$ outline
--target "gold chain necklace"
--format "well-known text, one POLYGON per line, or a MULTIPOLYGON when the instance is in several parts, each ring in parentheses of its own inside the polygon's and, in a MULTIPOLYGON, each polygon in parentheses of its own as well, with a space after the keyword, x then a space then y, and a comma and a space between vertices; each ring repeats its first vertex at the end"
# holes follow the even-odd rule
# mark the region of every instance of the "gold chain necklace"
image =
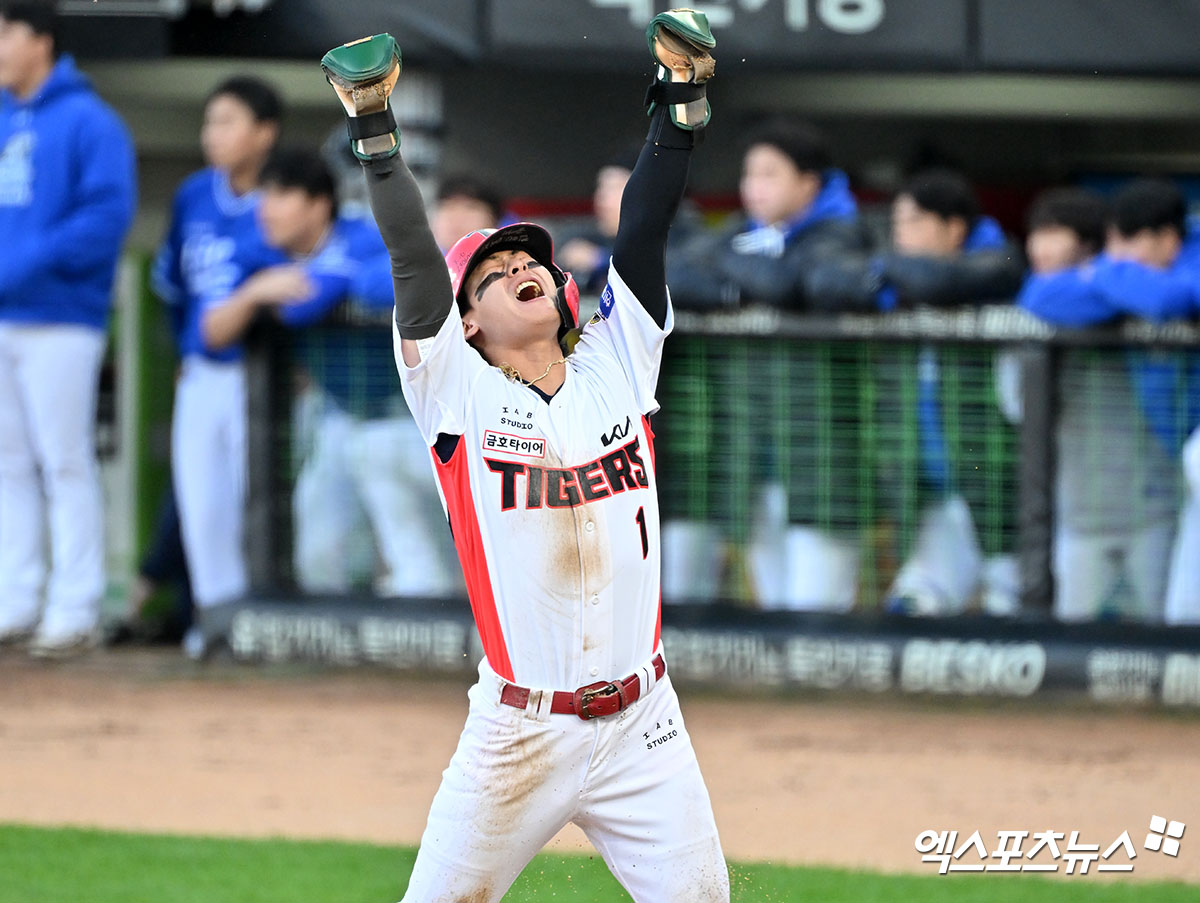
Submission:
POLYGON ((499 363, 498 368, 509 380, 531 386, 543 379, 549 374, 554 365, 567 363, 565 357, 551 361, 541 375, 531 380, 524 379, 515 367, 505 362, 499 363))

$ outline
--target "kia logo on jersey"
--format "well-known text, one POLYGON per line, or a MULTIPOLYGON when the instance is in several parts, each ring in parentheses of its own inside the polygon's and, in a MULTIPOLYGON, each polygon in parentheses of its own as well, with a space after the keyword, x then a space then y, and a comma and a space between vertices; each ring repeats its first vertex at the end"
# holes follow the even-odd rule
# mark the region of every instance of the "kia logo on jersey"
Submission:
POLYGON ((626 420, 623 426, 619 424, 613 426, 611 433, 601 435, 601 444, 606 447, 610 445, 618 439, 623 439, 628 436, 631 426, 631 419, 627 416, 626 420))
POLYGON ((518 478, 523 478, 523 505, 524 509, 553 508, 570 508, 596 501, 625 491, 648 488, 649 484, 646 468, 639 454, 640 439, 635 440, 591 462, 571 468, 548 468, 512 461, 483 458, 489 469, 501 476, 501 509, 507 511, 518 506, 518 478))

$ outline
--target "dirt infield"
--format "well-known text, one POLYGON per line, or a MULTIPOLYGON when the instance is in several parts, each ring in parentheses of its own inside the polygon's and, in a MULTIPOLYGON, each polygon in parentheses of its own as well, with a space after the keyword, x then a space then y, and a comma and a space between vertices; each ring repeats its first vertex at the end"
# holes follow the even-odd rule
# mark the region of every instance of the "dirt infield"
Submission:
MULTIPOLYGON (((74 662, 37 664, 15 650, 0 650, 0 821, 242 836, 272 835, 414 844, 466 713, 465 681, 428 681, 377 670, 342 671, 190 665, 173 651, 99 651, 74 662)), ((994 849, 997 830, 1081 832, 1080 840, 1107 846, 1127 829, 1138 851, 1133 877, 1200 881, 1200 718, 1168 713, 981 704, 940 706, 911 700, 832 697, 802 700, 719 697, 682 686, 683 708, 708 781, 727 853, 732 859, 849 866, 933 874, 913 848, 922 830, 958 830, 962 841, 977 828, 994 849), (1177 859, 1142 850, 1152 814, 1189 824, 1177 859)), ((561 849, 583 848, 582 835, 570 828, 554 842, 561 849)))

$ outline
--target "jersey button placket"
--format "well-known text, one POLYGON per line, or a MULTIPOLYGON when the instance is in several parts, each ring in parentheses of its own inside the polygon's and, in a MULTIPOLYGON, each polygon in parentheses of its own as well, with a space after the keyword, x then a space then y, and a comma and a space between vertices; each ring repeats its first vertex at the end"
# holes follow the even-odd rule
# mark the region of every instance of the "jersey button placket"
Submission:
POLYGON ((598 677, 607 678, 602 672, 607 669, 607 655, 611 648, 611 628, 607 616, 609 606, 600 607, 603 586, 612 581, 607 571, 610 566, 599 561, 607 557, 606 552, 598 547, 601 539, 604 514, 591 505, 581 505, 575 509, 577 534, 583 567, 581 574, 582 580, 581 593, 582 646, 581 675, 586 675, 584 682, 594 682, 598 677))

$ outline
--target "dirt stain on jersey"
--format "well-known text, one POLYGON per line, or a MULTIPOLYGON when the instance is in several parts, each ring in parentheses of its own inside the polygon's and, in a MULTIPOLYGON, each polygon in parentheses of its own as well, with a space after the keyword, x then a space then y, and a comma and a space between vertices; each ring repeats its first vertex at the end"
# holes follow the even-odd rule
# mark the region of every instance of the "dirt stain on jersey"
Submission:
MULTIPOLYGON (((546 547, 544 551, 544 585, 556 595, 569 598, 574 597, 593 582, 590 578, 608 558, 598 538, 604 534, 601 528, 599 505, 594 503, 570 508, 546 508, 536 513, 544 519, 546 547), (593 530, 586 529, 589 522, 593 524, 593 530)), ((563 467, 563 462, 554 451, 547 449, 545 459, 548 467, 563 467)))
POLYGON ((600 591, 612 582, 612 562, 607 513, 601 504, 591 505, 586 511, 585 519, 581 533, 580 554, 580 562, 584 579, 584 591, 589 594, 600 591), (586 524, 589 520, 594 526, 594 531, 587 531, 586 524))
POLYGON ((582 528, 582 521, 577 522, 576 509, 557 509, 549 518, 545 564, 545 577, 547 585, 553 588, 556 594, 573 595, 579 591, 582 562, 579 533, 582 528))
MULTIPOLYGON (((604 500, 571 508, 544 507, 513 512, 512 534, 539 539, 523 541, 520 559, 528 580, 542 591, 532 594, 532 599, 544 610, 543 615, 566 629, 582 615, 586 621, 591 614, 590 597, 610 586, 613 578, 613 566, 604 500)), ((548 447, 543 458, 545 467, 563 467, 563 461, 555 450, 548 447)), ((592 649, 602 636, 585 644, 592 649)))

